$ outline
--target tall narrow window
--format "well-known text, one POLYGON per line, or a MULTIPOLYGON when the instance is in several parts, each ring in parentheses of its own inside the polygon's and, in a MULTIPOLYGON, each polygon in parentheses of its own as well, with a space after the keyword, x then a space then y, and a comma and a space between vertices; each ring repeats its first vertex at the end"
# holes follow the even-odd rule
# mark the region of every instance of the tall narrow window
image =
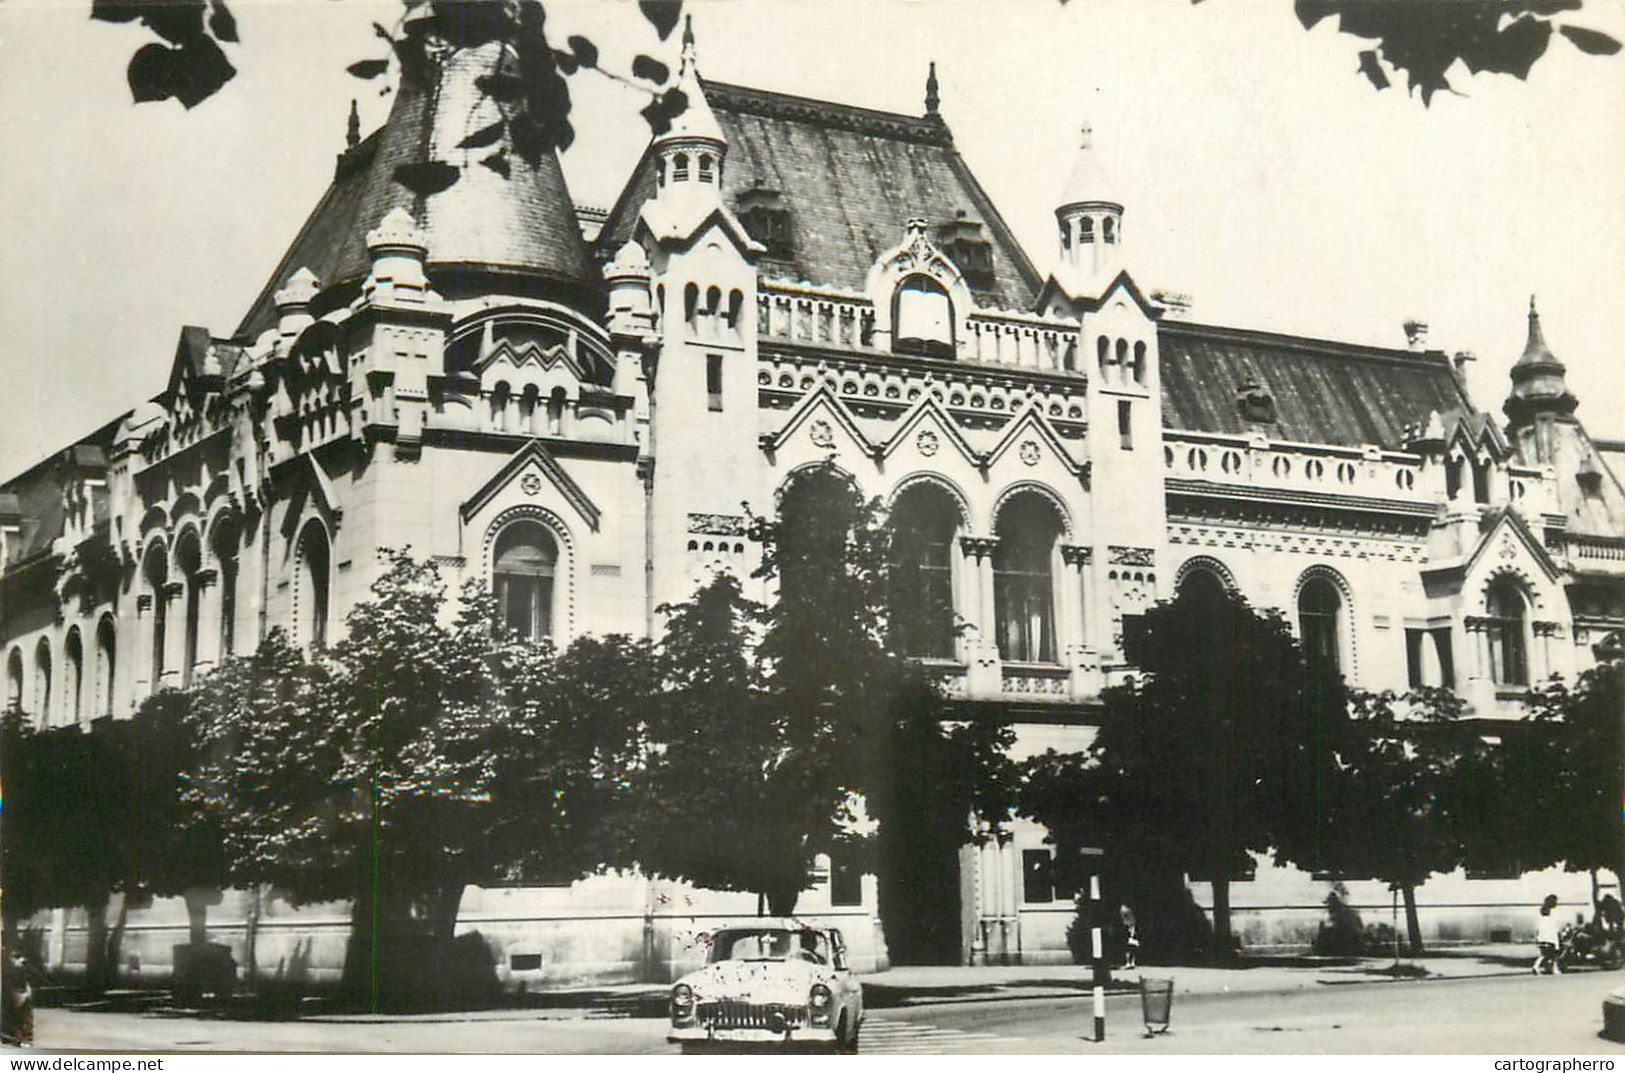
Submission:
POLYGON ((6 697, 6 711, 15 711, 21 708, 23 702, 24 674, 23 658, 20 649, 13 647, 9 654, 7 662, 6 697))
POLYGON ((1488 504, 1490 500, 1490 466, 1487 461, 1480 463, 1475 461, 1472 467, 1474 501, 1479 504, 1488 504))
POLYGON ((1527 685, 1529 680, 1525 638, 1526 607, 1522 594, 1511 580, 1502 578, 1492 584, 1486 596, 1486 606, 1492 679, 1499 684, 1513 686, 1527 685))
POLYGON ((64 653, 64 682, 66 713, 73 723, 78 723, 83 717, 83 648, 80 630, 76 627, 70 630, 65 642, 64 653))
POLYGON ((49 642, 42 637, 36 648, 36 659, 34 689, 34 701, 35 715, 39 726, 44 727, 50 725, 50 719, 52 696, 52 659, 49 642))
POLYGON ((1305 583, 1299 593, 1298 606, 1301 646, 1306 658, 1310 663, 1340 668, 1339 626, 1342 604, 1340 593, 1331 581, 1323 577, 1314 577, 1305 583))
POLYGON ((928 658, 952 658, 954 654, 954 616, 952 566, 953 541, 959 522, 959 513, 950 496, 938 487, 924 483, 910 488, 900 495, 891 512, 894 553, 891 618, 894 645, 905 655, 928 658))
POLYGON ((1121 450, 1133 450, 1132 421, 1132 405, 1130 400, 1119 399, 1117 405, 1117 419, 1121 450))
POLYGON ((1094 228, 1092 218, 1086 216, 1081 218, 1080 225, 1080 244, 1090 244, 1094 242, 1094 228))
POLYGON ((996 531, 998 542, 993 558, 997 630, 1001 658, 1015 662, 1056 662, 1057 656, 1054 616, 1053 559, 1062 528, 1053 506, 1037 494, 1026 493, 1014 497, 1000 513, 996 531))
POLYGON ((183 651, 180 671, 182 688, 190 687, 194 667, 199 655, 199 635, 201 603, 201 587, 199 575, 201 568, 201 552, 199 539, 195 530, 188 530, 176 544, 175 560, 184 582, 183 651))
POLYGON ((299 542, 299 606, 301 640, 313 648, 324 648, 327 643, 330 591, 330 553, 327 535, 319 522, 313 521, 306 525, 299 542))
POLYGON ((707 355, 706 384, 708 407, 709 411, 720 412, 723 408, 723 376, 722 357, 718 355, 707 355))
POLYGON ((1411 688, 1426 687, 1454 688, 1454 683, 1450 627, 1438 627, 1433 629, 1412 628, 1406 629, 1408 683, 1411 688))
POLYGON ((1110 244, 1116 242, 1116 225, 1115 220, 1111 217, 1106 217, 1103 222, 1102 232, 1104 242, 1110 244))
POLYGON ((156 544, 151 547, 146 558, 144 572, 151 601, 151 619, 149 665, 149 688, 155 692, 161 687, 166 662, 167 602, 168 565, 166 553, 162 545, 156 544))
POLYGON ((689 174, 689 159, 687 153, 677 153, 674 159, 673 174, 673 181, 687 181, 689 174))
POLYGON ((552 635, 552 596, 558 556, 555 542, 542 525, 532 521, 519 521, 506 526, 498 537, 493 560, 493 586, 497 600, 501 626, 523 639, 540 640, 552 635))
POLYGON ((855 907, 862 905, 862 870, 851 860, 841 855, 832 855, 830 870, 829 894, 831 907, 855 907))
POLYGON ((1023 897, 1024 904, 1048 904, 1055 900, 1052 864, 1052 855, 1048 849, 1028 849, 1022 851, 1023 897))
POLYGON ((219 606, 219 653, 221 660, 234 654, 237 587, 239 570, 238 549, 238 530, 234 519, 229 516, 216 523, 212 540, 214 555, 218 564, 219 606))
POLYGON ((111 616, 104 616, 97 629, 96 646, 96 716, 109 716, 114 713, 114 688, 116 665, 115 629, 111 616))

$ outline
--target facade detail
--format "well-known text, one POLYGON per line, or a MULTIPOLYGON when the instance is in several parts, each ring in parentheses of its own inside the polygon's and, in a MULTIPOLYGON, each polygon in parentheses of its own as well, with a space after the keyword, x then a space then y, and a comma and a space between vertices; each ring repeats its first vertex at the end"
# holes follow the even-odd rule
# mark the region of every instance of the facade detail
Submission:
MULTIPOLYGON (((126 717, 155 690, 182 686, 281 627, 303 646, 329 645, 378 574, 384 545, 435 556, 450 582, 485 578, 512 629, 561 643, 588 632, 659 636, 658 606, 684 599, 716 569, 748 580, 761 555, 749 532, 799 468, 831 459, 866 495, 881 497, 946 616, 909 623, 903 645, 939 678, 959 717, 1013 724, 1019 756, 1088 747, 1104 690, 1129 678, 1141 615, 1188 584, 1217 584, 1282 613, 1309 653, 1367 688, 1455 687, 1485 723, 1516 717, 1527 689, 1557 673, 1572 680, 1625 621, 1625 443, 1589 434, 1533 304, 1501 420, 1473 401, 1446 353, 1416 342, 1389 349, 1196 323, 1133 276, 1133 197, 1110 180, 1087 131, 1054 208, 1057 242, 1035 266, 954 146, 932 70, 923 117, 895 114, 703 80, 690 35, 678 78, 690 107, 649 145, 589 243, 552 154, 505 177, 476 167, 431 199, 414 197, 391 174, 493 122, 495 104, 477 89, 481 47, 448 54, 433 87, 403 87, 383 128, 347 147, 325 195, 235 331, 182 328, 167 383, 157 395, 0 486, 0 647, 7 701, 47 727, 126 717)), ((677 937, 712 917, 755 911, 751 899, 621 876, 558 887, 470 891, 466 920, 493 944, 504 980, 672 978, 689 962, 677 937), (586 910, 628 922, 571 937, 586 910)), ((965 959, 1065 960, 1070 898, 1023 882, 1025 854, 1045 852, 1042 829, 1018 822, 1011 838, 962 853, 965 959)), ((1325 884, 1261 866, 1254 899, 1237 884, 1236 925, 1249 945, 1294 946, 1312 935, 1325 884)), ((1468 936, 1519 917, 1522 887, 1448 876, 1422 893, 1430 927, 1468 936)), ((832 880, 804 894, 802 912, 842 929, 860 970, 884 961, 872 879, 837 896, 832 880)), ((156 905, 140 929, 143 962, 161 963, 187 919, 156 905)))

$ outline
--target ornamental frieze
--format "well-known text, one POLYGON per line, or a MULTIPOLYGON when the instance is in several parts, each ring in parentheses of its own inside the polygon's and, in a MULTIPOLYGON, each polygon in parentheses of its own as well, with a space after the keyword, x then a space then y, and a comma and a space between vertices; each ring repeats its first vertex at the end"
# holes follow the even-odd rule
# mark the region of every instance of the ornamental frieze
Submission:
POLYGON ((739 515, 692 513, 688 513, 688 532, 694 534, 732 536, 743 536, 746 532, 746 519, 739 515))
POLYGON ((1145 567, 1153 567, 1155 554, 1153 548, 1110 545, 1108 549, 1108 561, 1110 565, 1145 567))

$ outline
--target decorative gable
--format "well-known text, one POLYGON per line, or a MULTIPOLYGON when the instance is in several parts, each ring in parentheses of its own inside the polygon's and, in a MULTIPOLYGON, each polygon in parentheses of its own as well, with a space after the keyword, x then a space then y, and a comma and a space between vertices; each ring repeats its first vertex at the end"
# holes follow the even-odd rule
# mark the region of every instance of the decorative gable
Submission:
POLYGON ((555 488, 594 532, 599 530, 601 511, 586 493, 568 474, 540 440, 532 439, 512 455, 504 465, 463 504, 460 513, 465 523, 472 518, 502 490, 516 483, 527 496, 533 496, 547 484, 555 488))

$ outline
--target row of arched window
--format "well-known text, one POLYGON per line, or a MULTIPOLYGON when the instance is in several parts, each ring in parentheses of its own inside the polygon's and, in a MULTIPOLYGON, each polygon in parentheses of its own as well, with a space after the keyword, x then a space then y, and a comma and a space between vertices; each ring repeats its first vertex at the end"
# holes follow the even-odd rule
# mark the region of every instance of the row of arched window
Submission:
POLYGON ((1136 341, 1131 346, 1127 339, 1118 338, 1114 341, 1103 334, 1096 339, 1097 361, 1103 383, 1144 385, 1146 381, 1147 361, 1147 344, 1143 341, 1136 341))
POLYGON ((527 384, 517 397, 517 408, 511 385, 506 380, 497 382, 492 392, 490 404, 492 425, 498 432, 515 432, 530 435, 563 436, 568 395, 562 386, 554 388, 544 402, 536 384, 527 384))
POLYGON ((696 181, 709 184, 720 184, 722 176, 722 158, 715 153, 700 151, 696 152, 678 152, 670 155, 656 171, 657 186, 663 187, 669 182, 681 182, 696 181))
POLYGON ((729 291, 725 300, 721 288, 714 285, 707 287, 702 295, 698 283, 688 282, 684 290, 684 318, 691 331, 700 336, 717 336, 723 332, 738 333, 744 300, 743 292, 736 288, 729 291))
MULTIPOLYGON (((1060 241, 1063 249, 1070 248, 1075 238, 1078 245, 1089 245, 1096 241, 1097 230, 1096 217, 1089 215, 1076 216, 1076 229, 1074 237, 1073 219, 1067 219, 1060 222, 1060 241)), ((1115 215, 1102 214, 1098 227, 1098 233, 1102 242, 1106 244, 1115 244, 1118 240, 1118 224, 1115 215)))
POLYGON ((104 615, 96 626, 91 665, 87 669, 84 639, 79 626, 71 627, 62 644, 60 676, 49 639, 41 638, 35 645, 32 676, 32 691, 28 690, 23 651, 20 646, 13 646, 7 658, 5 709, 31 712, 43 727, 59 722, 75 723, 112 714, 116 660, 115 626, 111 615, 104 615), (55 691, 60 677, 61 697, 55 691))

